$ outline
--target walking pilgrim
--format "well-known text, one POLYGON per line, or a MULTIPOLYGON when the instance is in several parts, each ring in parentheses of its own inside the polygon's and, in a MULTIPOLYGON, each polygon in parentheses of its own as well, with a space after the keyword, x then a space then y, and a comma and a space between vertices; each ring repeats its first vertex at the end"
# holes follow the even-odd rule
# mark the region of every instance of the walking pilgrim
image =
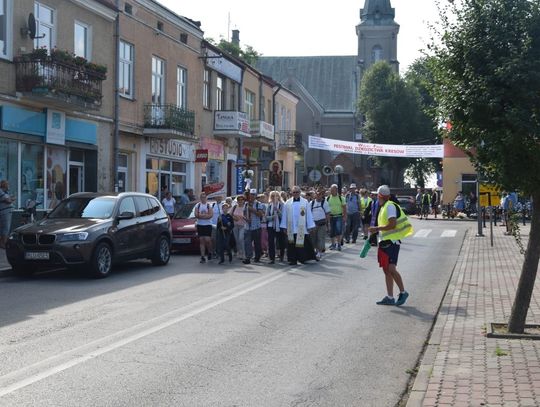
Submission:
POLYGON ((308 260, 316 260, 315 252, 309 236, 309 231, 315 227, 310 205, 308 201, 300 196, 301 191, 298 186, 294 186, 292 190, 292 197, 285 204, 284 210, 282 214, 281 228, 286 230, 288 242, 288 260, 290 265, 296 265, 298 262, 303 263, 308 260))

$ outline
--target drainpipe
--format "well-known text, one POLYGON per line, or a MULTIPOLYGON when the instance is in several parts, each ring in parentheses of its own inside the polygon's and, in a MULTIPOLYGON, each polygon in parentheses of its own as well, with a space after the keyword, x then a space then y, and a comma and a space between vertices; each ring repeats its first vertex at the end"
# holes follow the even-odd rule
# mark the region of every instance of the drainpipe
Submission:
POLYGON ((113 164, 114 192, 118 192, 119 188, 118 168, 119 144, 119 104, 120 102, 118 82, 119 72, 119 56, 120 48, 119 50, 120 28, 120 0, 116 0, 115 5, 117 9, 117 15, 115 23, 114 37, 115 41, 114 75, 113 79, 114 97, 114 108, 113 143, 113 164))
MULTIPOLYGON (((282 86, 279 82, 277 88, 274 93, 273 91, 272 100, 272 114, 273 112, 272 119, 272 123, 274 126, 274 137, 276 137, 276 96, 282 88, 282 86)), ((279 144, 279 140, 277 143, 275 139, 274 155, 273 159, 275 160, 277 151, 279 144)))
MULTIPOLYGON (((241 80, 237 90, 239 91, 238 98, 237 107, 238 111, 242 111, 242 102, 244 73, 245 71, 246 70, 242 69, 241 74, 241 80)), ((237 163, 238 165, 238 160, 242 160, 243 158, 243 143, 242 136, 238 136, 238 152, 237 163)), ((237 186, 237 191, 241 189, 237 186)), ((241 185, 242 190, 243 189, 243 185, 241 185)), ((246 158, 246 163, 247 161, 247 156, 246 158)), ((244 169, 246 168, 248 167, 244 167, 244 169)))

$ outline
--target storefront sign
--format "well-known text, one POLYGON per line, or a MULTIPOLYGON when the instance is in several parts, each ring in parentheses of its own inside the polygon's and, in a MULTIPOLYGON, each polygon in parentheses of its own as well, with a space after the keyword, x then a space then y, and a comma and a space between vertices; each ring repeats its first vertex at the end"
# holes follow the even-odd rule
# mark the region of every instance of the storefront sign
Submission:
POLYGON ((225 161, 225 151, 223 143, 212 139, 207 137, 203 137, 201 141, 201 148, 208 150, 208 160, 214 160, 225 161))
POLYGON ((212 198, 218 196, 222 196, 222 197, 226 195, 225 185, 222 181, 217 183, 207 184, 203 186, 203 190, 206 194, 208 198, 212 198))
POLYGON ((225 131, 238 132, 238 134, 243 136, 250 137, 250 123, 246 113, 242 112, 232 111, 216 111, 215 113, 214 130, 219 131, 225 131))
POLYGON ((206 59, 206 65, 226 76, 236 82, 241 84, 242 76, 242 68, 234 64, 226 58, 222 57, 217 53, 209 49, 206 51, 208 57, 210 57, 206 59))
POLYGON ((244 178, 241 172, 245 169, 239 165, 241 165, 245 164, 244 160, 237 160, 236 175, 236 193, 241 195, 244 191, 244 178))
POLYGON ((204 149, 197 149, 195 152, 195 162, 198 163, 204 163, 208 162, 209 155, 208 150, 204 149))
POLYGON ((444 157, 444 149, 443 145, 398 145, 378 144, 351 142, 311 136, 310 134, 309 139, 309 148, 323 150, 340 153, 349 153, 353 154, 377 156, 396 157, 423 158, 440 158, 444 157))
POLYGON ((255 136, 259 136, 270 140, 274 140, 274 127, 272 124, 264 122, 265 121, 252 121, 250 124, 251 130, 251 134, 255 136))
POLYGON ((65 145, 66 127, 66 118, 65 113, 49 109, 47 109, 46 142, 52 144, 65 145))
POLYGON ((177 140, 171 139, 167 139, 149 138, 149 150, 150 154, 162 156, 164 157, 181 159, 189 161, 194 161, 194 155, 193 146, 189 144, 183 143, 177 140))

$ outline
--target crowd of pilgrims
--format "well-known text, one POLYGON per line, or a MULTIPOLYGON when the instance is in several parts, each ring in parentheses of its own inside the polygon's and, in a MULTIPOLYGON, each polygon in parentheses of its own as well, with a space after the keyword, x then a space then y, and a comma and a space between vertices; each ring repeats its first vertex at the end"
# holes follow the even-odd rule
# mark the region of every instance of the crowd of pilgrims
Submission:
POLYGON ((338 185, 333 185, 329 188, 306 189, 295 185, 289 193, 284 191, 272 191, 259 194, 254 189, 248 190, 243 194, 231 198, 213 197, 210 204, 204 192, 200 194, 200 202, 195 205, 195 214, 200 247, 201 264, 215 257, 221 265, 227 260, 231 262, 236 258, 245 264, 267 262, 271 264, 278 262, 294 265, 312 260, 319 262, 327 250, 341 251, 343 244, 354 244, 359 236, 372 241, 372 245, 376 245, 376 236, 368 236, 368 227, 375 224, 376 216, 371 215, 376 209, 376 193, 357 188, 354 183, 338 192, 338 185))

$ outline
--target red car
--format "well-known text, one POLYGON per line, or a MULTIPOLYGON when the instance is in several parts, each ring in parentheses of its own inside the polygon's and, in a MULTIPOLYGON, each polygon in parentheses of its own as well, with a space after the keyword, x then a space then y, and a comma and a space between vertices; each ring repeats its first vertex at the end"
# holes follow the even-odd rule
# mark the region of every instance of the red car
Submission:
MULTIPOLYGON (((194 214, 195 205, 199 202, 190 202, 190 203, 183 205, 175 214, 172 220, 172 241, 171 250, 186 252, 199 252, 199 240, 196 229, 196 220, 194 214)), ((209 206, 211 206, 216 202, 208 201, 209 206)))

